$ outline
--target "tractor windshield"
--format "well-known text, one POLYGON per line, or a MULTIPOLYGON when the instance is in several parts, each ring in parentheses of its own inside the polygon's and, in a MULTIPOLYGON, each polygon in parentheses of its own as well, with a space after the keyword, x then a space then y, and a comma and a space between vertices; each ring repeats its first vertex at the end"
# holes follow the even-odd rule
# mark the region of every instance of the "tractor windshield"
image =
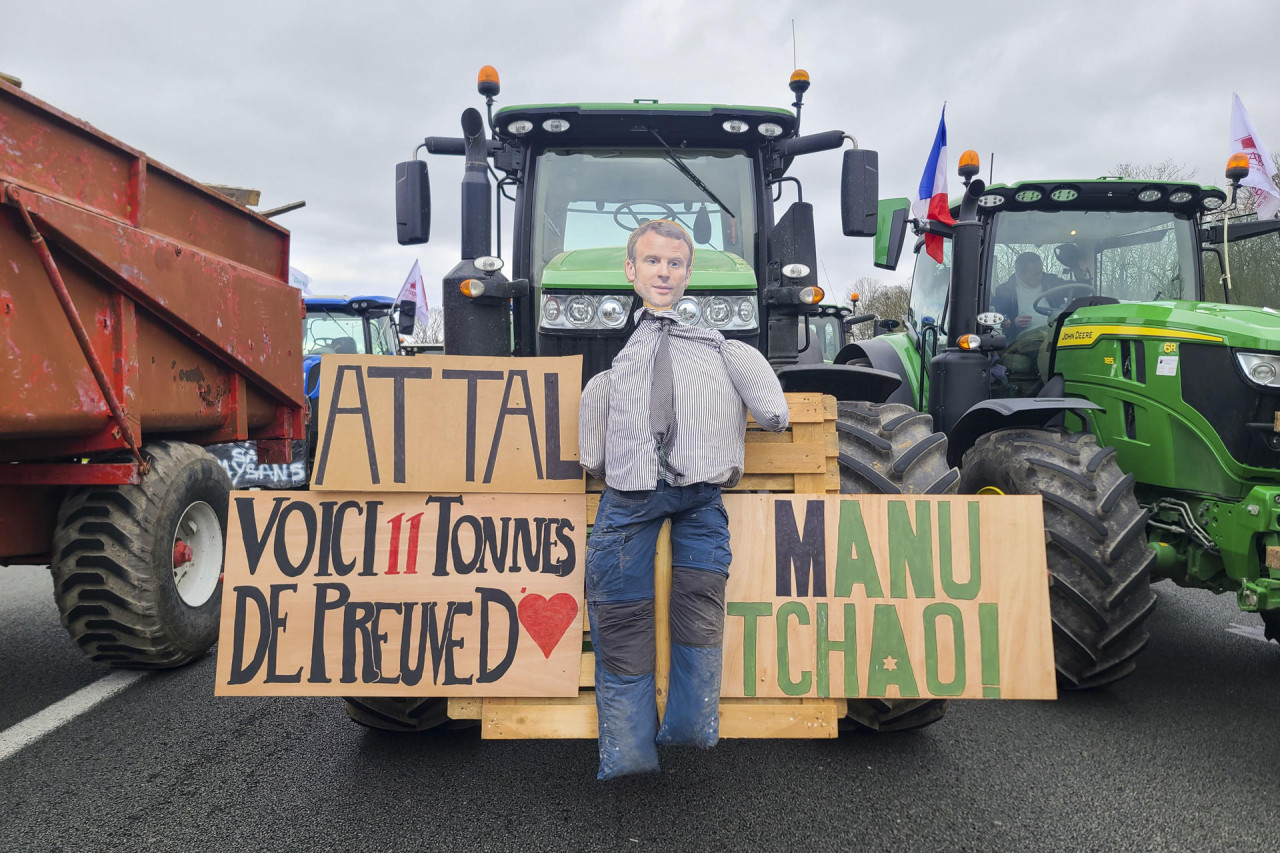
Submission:
POLYGON ((568 251, 609 249, 617 251, 586 255, 610 266, 610 272, 620 272, 626 243, 631 231, 650 219, 669 219, 680 223, 694 240, 697 249, 714 249, 754 265, 755 204, 751 161, 742 151, 679 149, 673 155, 711 191, 707 193, 671 162, 666 151, 659 149, 548 149, 538 160, 532 232, 533 238, 531 273, 535 285, 541 285, 545 267, 568 251))
POLYGON ((1042 324, 1053 311, 1080 297, 1096 294, 1128 302, 1196 299, 1198 254, 1192 221, 1185 216, 1165 211, 1059 211, 1009 211, 996 214, 989 266, 989 308, 1008 317, 1025 317, 1022 326, 1042 324))
POLYGON ((342 354, 395 354, 397 347, 388 314, 371 315, 368 319, 370 327, 369 331, 372 347, 367 346, 364 325, 366 319, 358 315, 325 310, 316 311, 308 310, 304 324, 303 351, 305 355, 337 353, 342 354))

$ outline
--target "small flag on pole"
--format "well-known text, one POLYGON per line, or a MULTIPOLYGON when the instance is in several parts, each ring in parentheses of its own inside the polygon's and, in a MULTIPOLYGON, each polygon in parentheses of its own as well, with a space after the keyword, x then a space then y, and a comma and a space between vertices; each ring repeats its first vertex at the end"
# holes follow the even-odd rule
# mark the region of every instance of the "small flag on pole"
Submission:
MULTIPOLYGON (((955 221, 950 213, 948 200, 945 109, 944 105, 938 128, 921 180, 911 207, 913 216, 920 220, 932 220, 954 225, 955 221)), ((937 234, 925 233, 925 252, 938 263, 943 263, 943 237, 937 234)))
POLYGON ((420 269, 419 262, 415 261, 397 297, 397 301, 400 305, 402 311, 406 310, 405 306, 406 302, 411 304, 415 323, 414 339, 420 338, 419 332, 426 329, 428 318, 428 307, 425 291, 425 286, 420 269))
POLYGON ((1268 219, 1280 216, 1280 192, 1275 183, 1276 170, 1271 155, 1259 137, 1238 95, 1233 93, 1231 128, 1232 145, 1231 153, 1242 152, 1248 156, 1250 163, 1250 172, 1241 182, 1242 186, 1250 188, 1259 219, 1268 219))

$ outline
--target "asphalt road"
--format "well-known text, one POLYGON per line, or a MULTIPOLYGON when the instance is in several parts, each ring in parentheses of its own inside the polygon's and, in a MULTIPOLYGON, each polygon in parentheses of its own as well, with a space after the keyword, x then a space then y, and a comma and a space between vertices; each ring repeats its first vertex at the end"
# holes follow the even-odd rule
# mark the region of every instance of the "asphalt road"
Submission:
MULTIPOLYGON (((1161 585, 1149 646, 1134 677, 1101 692, 1046 702, 953 702, 947 719, 923 731, 894 737, 843 736, 837 741, 726 741, 709 753, 667 750, 662 774, 607 784, 596 783, 594 741, 482 742, 474 730, 392 737, 349 724, 336 699, 215 699, 212 656, 176 672, 153 674, 0 762, 0 851, 304 850, 309 851, 714 849, 1276 851, 1280 841, 1280 647, 1262 641, 1258 617, 1237 612, 1232 599, 1161 585)), ((0 731, 100 677, 62 635, 44 569, 0 569, 0 731)))

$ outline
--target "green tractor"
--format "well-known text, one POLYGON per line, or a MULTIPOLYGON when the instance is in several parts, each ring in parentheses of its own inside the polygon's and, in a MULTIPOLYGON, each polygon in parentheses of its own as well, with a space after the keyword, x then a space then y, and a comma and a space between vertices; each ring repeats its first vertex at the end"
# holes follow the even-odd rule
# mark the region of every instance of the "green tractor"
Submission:
MULTIPOLYGON (((786 174, 795 157, 842 148, 852 138, 838 130, 800 136, 800 111, 809 76, 797 71, 790 83, 795 109, 655 102, 554 104, 492 108, 499 89, 496 72, 485 66, 477 89, 487 99, 488 119, 472 108, 462 114, 462 138, 428 137, 396 171, 398 239, 402 245, 425 243, 430 235, 430 197, 427 164, 417 153, 463 156, 460 262, 443 278, 444 348, 448 355, 531 356, 583 355, 583 382, 606 368, 628 339, 633 291, 623 272, 626 242, 631 231, 649 219, 669 219, 684 225, 696 247, 689 288, 675 308, 685 320, 749 343, 767 355, 787 390, 829 393, 838 399, 842 490, 851 493, 947 493, 958 488, 958 473, 946 462, 946 438, 934 432, 929 418, 885 399, 902 382, 896 375, 865 366, 830 364, 843 345, 843 311, 821 304, 812 204, 804 201, 799 180, 786 174), (502 246, 503 198, 511 209, 511 279, 493 245, 502 246), (796 199, 785 207, 779 202, 786 191, 796 199), (497 217, 490 203, 499 195, 497 217)), ((844 150, 840 179, 842 228, 846 236, 875 236, 878 216, 877 153, 854 146, 844 150)), ((850 701, 850 725, 882 731, 919 727, 943 716, 944 699, 850 701)), ((442 721, 441 700, 352 700, 347 710, 357 722, 382 728, 424 728, 442 721)))
MULTIPOLYGON (((1280 266, 1236 289, 1222 276, 1206 275, 1202 257, 1215 266, 1227 259, 1221 213, 1228 198, 1223 189, 1193 184, 1135 180, 1041 181, 989 186, 976 179, 977 155, 969 151, 961 161, 966 193, 952 211, 957 223, 915 222, 916 231, 945 237, 941 264, 918 245, 909 310, 903 331, 848 345, 835 360, 897 372, 904 382, 889 399, 928 413, 949 439, 949 459, 961 469, 961 492, 1043 495, 1058 682, 1067 689, 1097 687, 1128 675, 1148 637, 1144 624, 1155 603, 1150 580, 1168 578, 1183 585, 1236 593, 1241 609, 1262 613, 1268 638, 1280 639, 1280 318, 1280 266), (1040 289, 1016 287, 1036 278, 1043 273, 1040 289)), ((1280 221, 1229 224, 1230 252, 1265 257, 1278 257, 1280 221)), ((895 232, 877 243, 877 265, 893 269, 902 247, 907 200, 882 201, 895 232)))

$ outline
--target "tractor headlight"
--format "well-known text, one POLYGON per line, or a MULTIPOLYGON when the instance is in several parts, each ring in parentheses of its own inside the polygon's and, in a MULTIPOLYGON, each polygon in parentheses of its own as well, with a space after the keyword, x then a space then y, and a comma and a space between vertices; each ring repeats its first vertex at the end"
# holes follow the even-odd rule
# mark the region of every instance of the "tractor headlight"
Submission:
POLYGON ((1237 360, 1247 377, 1255 384, 1268 387, 1280 387, 1280 355, 1257 353, 1237 353, 1237 360))
MULTIPOLYGON (((552 333, 614 332, 623 328, 626 324, 632 294, 544 293, 541 298, 540 331, 552 333)), ((686 294, 674 307, 682 323, 717 330, 727 333, 755 331, 758 327, 758 313, 755 293, 703 293, 686 294)))

